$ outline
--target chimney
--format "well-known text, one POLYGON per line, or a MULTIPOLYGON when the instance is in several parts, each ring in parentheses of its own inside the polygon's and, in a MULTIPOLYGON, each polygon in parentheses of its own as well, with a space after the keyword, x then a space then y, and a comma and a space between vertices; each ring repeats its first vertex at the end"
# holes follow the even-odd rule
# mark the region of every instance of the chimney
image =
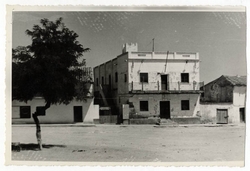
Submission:
POLYGON ((127 44, 123 44, 123 46, 122 53, 131 52, 137 52, 138 51, 138 47, 137 43, 125 43, 127 44))

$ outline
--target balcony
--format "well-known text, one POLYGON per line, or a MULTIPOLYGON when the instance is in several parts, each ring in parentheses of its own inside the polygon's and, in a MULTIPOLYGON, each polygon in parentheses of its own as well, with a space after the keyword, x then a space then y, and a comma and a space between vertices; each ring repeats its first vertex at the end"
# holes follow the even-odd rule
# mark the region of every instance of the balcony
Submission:
POLYGON ((158 81, 159 82, 133 82, 129 83, 129 92, 132 93, 143 93, 147 92, 148 93, 180 93, 187 92, 192 93, 197 93, 201 92, 200 89, 204 84, 204 82, 195 82, 195 81, 190 83, 184 82, 172 82, 162 83, 158 81))

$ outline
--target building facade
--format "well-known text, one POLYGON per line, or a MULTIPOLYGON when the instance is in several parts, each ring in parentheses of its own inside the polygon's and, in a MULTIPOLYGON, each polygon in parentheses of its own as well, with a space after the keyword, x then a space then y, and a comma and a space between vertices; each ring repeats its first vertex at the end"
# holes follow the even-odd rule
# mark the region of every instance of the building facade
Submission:
POLYGON ((113 59, 102 64, 94 68, 94 80, 95 84, 94 88, 96 101, 101 106, 107 106, 111 108, 112 115, 118 115, 118 121, 122 122, 122 121, 127 119, 132 120, 138 118, 148 119, 153 118, 171 119, 178 118, 190 118, 195 117, 199 112, 200 85, 201 86, 199 76, 199 53, 167 52, 138 52, 137 44, 125 44, 122 50, 122 54, 113 59), (129 106, 129 110, 124 110, 127 104, 129 106), (129 114, 124 113, 124 111, 129 111, 129 114))
MULTIPOLYGON (((43 116, 39 116, 39 120, 41 124, 59 124, 82 123, 93 123, 95 119, 99 119, 99 106, 93 104, 93 98, 86 98, 86 100, 84 101, 80 101, 74 100, 67 105, 61 104, 55 105, 51 105, 51 107, 46 110, 46 114, 43 116)), ((34 121, 32 117, 32 113, 36 112, 36 107, 43 106, 45 105, 44 99, 40 97, 37 97, 32 100, 27 102, 28 103, 23 102, 15 101, 17 100, 12 101, 12 124, 34 124, 34 121)))
POLYGON ((246 76, 226 76, 222 75, 222 76, 215 80, 203 86, 202 89, 204 92, 201 97, 201 102, 200 106, 201 110, 201 118, 204 122, 221 123, 227 124, 228 123, 236 123, 245 122, 245 116, 246 94, 246 76))

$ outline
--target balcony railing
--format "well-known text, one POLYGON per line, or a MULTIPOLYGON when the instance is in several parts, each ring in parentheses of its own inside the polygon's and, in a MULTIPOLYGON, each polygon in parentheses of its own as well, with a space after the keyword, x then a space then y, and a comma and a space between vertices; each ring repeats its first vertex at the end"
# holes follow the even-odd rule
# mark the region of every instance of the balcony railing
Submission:
POLYGON ((159 81, 157 82, 133 82, 129 83, 129 91, 170 91, 195 90, 200 90, 200 86, 201 88, 204 84, 204 82, 189 82, 191 83, 184 82, 171 82, 163 83, 159 81))

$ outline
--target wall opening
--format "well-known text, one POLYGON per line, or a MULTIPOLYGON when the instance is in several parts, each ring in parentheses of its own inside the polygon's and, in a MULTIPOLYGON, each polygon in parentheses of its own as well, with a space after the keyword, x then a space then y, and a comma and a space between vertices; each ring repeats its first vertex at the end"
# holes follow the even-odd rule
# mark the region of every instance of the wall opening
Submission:
POLYGON ((82 110, 82 106, 74 106, 74 122, 83 122, 82 110))
POLYGON ((160 101, 160 118, 170 119, 171 118, 170 113, 170 101, 160 101))
POLYGON ((239 108, 240 117, 240 121, 241 123, 245 123, 245 108, 239 108))
POLYGON ((164 90, 168 90, 168 75, 161 75, 161 89, 164 90))
POLYGON ((31 118, 31 107, 29 106, 20 106, 20 118, 31 118))
POLYGON ((140 101, 140 111, 148 111, 148 101, 140 101))
POLYGON ((181 82, 185 83, 189 83, 189 73, 181 73, 181 82))
POLYGON ((147 84, 148 80, 148 73, 140 73, 140 82, 146 82, 147 84))
POLYGON ((182 100, 181 103, 181 110, 190 110, 190 107, 189 100, 182 100))
POLYGON ((228 122, 228 110, 226 109, 217 109, 217 115, 216 116, 217 120, 217 124, 227 124, 228 122))

